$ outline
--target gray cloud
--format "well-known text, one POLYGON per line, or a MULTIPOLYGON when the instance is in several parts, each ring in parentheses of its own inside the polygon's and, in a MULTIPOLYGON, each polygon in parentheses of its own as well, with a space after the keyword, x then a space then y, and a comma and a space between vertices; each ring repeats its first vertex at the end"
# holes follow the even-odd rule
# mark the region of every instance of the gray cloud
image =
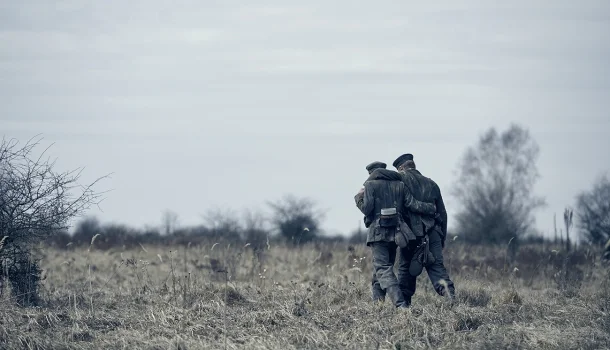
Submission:
POLYGON ((240 208, 259 206, 286 193, 311 196, 330 210, 325 225, 330 230, 348 231, 355 228, 360 216, 351 199, 365 178, 364 165, 373 160, 392 161, 400 152, 413 151, 422 171, 439 182, 452 214, 459 204, 449 197, 455 166, 465 148, 473 143, 485 128, 517 122, 529 127, 541 146, 539 192, 547 197, 550 205, 538 217, 539 228, 549 231, 553 212, 561 212, 578 191, 588 187, 598 173, 610 167, 602 152, 610 147, 609 93, 610 7, 606 1, 515 1, 503 4, 475 0, 413 4, 396 1, 381 4, 347 1, 290 4, 274 0, 252 6, 240 1, 134 2, 26 1, 2 3, 0 12, 0 124, 5 136, 25 139, 42 132, 63 167, 87 166, 86 177, 112 172, 116 173, 107 185, 115 189, 104 204, 101 217, 139 225, 158 223, 162 209, 169 208, 179 212, 184 223, 196 223, 205 210, 215 206, 240 208))

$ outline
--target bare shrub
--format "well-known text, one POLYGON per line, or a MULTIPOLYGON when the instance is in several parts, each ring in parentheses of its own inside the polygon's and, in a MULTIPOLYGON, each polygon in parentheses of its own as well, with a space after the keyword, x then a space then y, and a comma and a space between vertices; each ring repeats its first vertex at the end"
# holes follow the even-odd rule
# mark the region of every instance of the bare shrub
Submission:
POLYGON ((299 198, 292 195, 287 195, 280 200, 273 202, 267 202, 273 212, 270 220, 272 225, 283 239, 290 244, 295 245, 310 242, 320 234, 320 223, 324 216, 321 210, 317 209, 314 201, 308 198, 299 198))
POLYGON ((102 178, 98 179, 87 185, 80 185, 81 169, 58 173, 54 168, 55 162, 46 157, 47 148, 38 156, 34 155, 35 148, 40 144, 40 139, 32 139, 21 146, 17 140, 3 138, 0 144, 0 237, 7 237, 0 253, 1 271, 8 271, 11 282, 18 304, 29 305, 36 299, 37 287, 37 259, 34 249, 36 245, 57 233, 68 229, 70 220, 84 213, 89 207, 100 203, 102 194, 95 191, 94 187, 102 178), (28 298, 23 298, 24 293, 28 298))

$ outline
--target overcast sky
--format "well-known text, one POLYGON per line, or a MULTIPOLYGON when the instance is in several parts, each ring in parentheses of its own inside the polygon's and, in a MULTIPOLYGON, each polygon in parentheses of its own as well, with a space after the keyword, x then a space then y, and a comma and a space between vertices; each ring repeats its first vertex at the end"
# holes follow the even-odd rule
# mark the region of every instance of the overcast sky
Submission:
POLYGON ((513 121, 529 129, 541 147, 537 193, 546 197, 549 205, 536 217, 539 230, 551 231, 553 212, 559 216, 579 191, 589 188, 596 177, 610 168, 610 2, 561 0, 496 2, 479 0, 422 2, 408 1, 168 1, 100 1, 0 0, 0 133, 23 141, 41 132, 61 170, 85 166, 84 181, 111 172, 115 173, 99 189, 112 188, 100 210, 90 211, 101 219, 135 225, 158 225, 164 208, 178 212, 182 225, 201 224, 201 214, 212 208, 265 208, 265 202, 289 193, 313 198, 328 212, 323 226, 331 233, 355 230, 362 218, 352 199, 366 177, 365 165, 376 159, 390 164, 401 153, 412 152, 421 172, 437 181, 443 191, 451 219, 459 204, 449 195, 460 156, 490 126, 503 130, 513 121))

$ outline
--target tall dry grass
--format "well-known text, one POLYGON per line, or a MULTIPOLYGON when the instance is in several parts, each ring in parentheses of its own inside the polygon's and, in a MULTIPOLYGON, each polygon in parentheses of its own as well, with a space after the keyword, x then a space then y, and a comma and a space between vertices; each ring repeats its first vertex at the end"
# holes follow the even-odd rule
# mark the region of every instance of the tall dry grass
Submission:
POLYGON ((595 252, 581 250, 568 255, 554 247, 522 247, 514 260, 508 259, 506 247, 469 247, 450 240, 445 250, 445 260, 458 292, 458 301, 453 304, 434 293, 425 271, 418 279, 418 289, 411 309, 400 311, 388 304, 373 304, 370 299, 371 256, 366 247, 341 245, 305 246, 295 249, 271 245, 262 253, 253 251, 251 247, 211 243, 205 246, 140 247, 136 249, 97 251, 93 241, 88 249, 44 250, 43 266, 47 267, 42 296, 45 304, 38 308, 16 308, 8 292, 0 300, 0 349, 361 349, 598 349, 610 347, 610 275, 595 252))

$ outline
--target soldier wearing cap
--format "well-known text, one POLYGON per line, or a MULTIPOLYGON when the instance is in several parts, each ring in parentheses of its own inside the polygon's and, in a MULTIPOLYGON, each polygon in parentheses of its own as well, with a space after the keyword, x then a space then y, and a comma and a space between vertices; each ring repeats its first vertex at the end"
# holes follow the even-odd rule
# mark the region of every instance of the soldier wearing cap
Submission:
MULTIPOLYGON (((376 276, 375 268, 373 267, 371 282, 372 299, 376 302, 385 300, 386 293, 381 286, 376 276)), ((374 161, 365 167, 369 175, 376 169, 386 169, 387 164, 379 161, 374 161)), ((363 187, 359 193, 355 197, 357 207, 361 208, 363 203, 364 195, 363 187)), ((364 223, 366 228, 370 227, 372 219, 370 217, 364 216, 364 223)))
POLYGON ((383 167, 370 166, 376 163, 371 163, 367 168, 370 172, 369 179, 364 183, 364 187, 355 197, 357 206, 370 222, 367 235, 367 246, 371 247, 373 255, 373 264, 375 271, 375 276, 381 288, 392 300, 395 306, 403 308, 408 306, 405 300, 393 270, 398 245, 407 247, 407 240, 415 240, 415 237, 403 220, 404 212, 413 211, 424 214, 433 215, 436 209, 432 203, 425 203, 415 200, 401 180, 388 180, 379 175, 379 171, 384 171, 383 167))
POLYGON ((455 295, 454 283, 450 279, 443 260, 443 250, 447 232, 447 214, 439 186, 433 180, 422 175, 417 169, 412 154, 403 154, 394 161, 393 165, 402 176, 403 181, 417 200, 434 203, 436 207, 435 217, 427 216, 422 216, 418 218, 410 217, 411 229, 415 232, 423 231, 425 235, 424 240, 428 251, 420 249, 409 249, 401 250, 398 269, 398 276, 399 284, 406 301, 410 302, 412 296, 415 292, 417 275, 421 273, 424 266, 437 294, 443 296, 447 295, 453 299, 455 295), (429 252, 431 256, 428 262, 422 260, 418 254, 429 252))
POLYGON ((378 161, 374 161, 366 166, 366 169, 370 175, 374 170, 379 168, 386 169, 387 166, 386 163, 385 163, 378 161))
MULTIPOLYGON (((386 169, 387 165, 385 163, 378 161, 374 161, 366 166, 365 168, 370 176, 372 172, 376 169, 386 169)), ((361 189, 355 197, 356 204, 358 208, 361 208, 362 204, 364 191, 364 187, 361 188, 361 189)), ((370 227, 371 222, 370 218, 369 218, 365 216, 364 219, 364 223, 366 228, 370 227)))

